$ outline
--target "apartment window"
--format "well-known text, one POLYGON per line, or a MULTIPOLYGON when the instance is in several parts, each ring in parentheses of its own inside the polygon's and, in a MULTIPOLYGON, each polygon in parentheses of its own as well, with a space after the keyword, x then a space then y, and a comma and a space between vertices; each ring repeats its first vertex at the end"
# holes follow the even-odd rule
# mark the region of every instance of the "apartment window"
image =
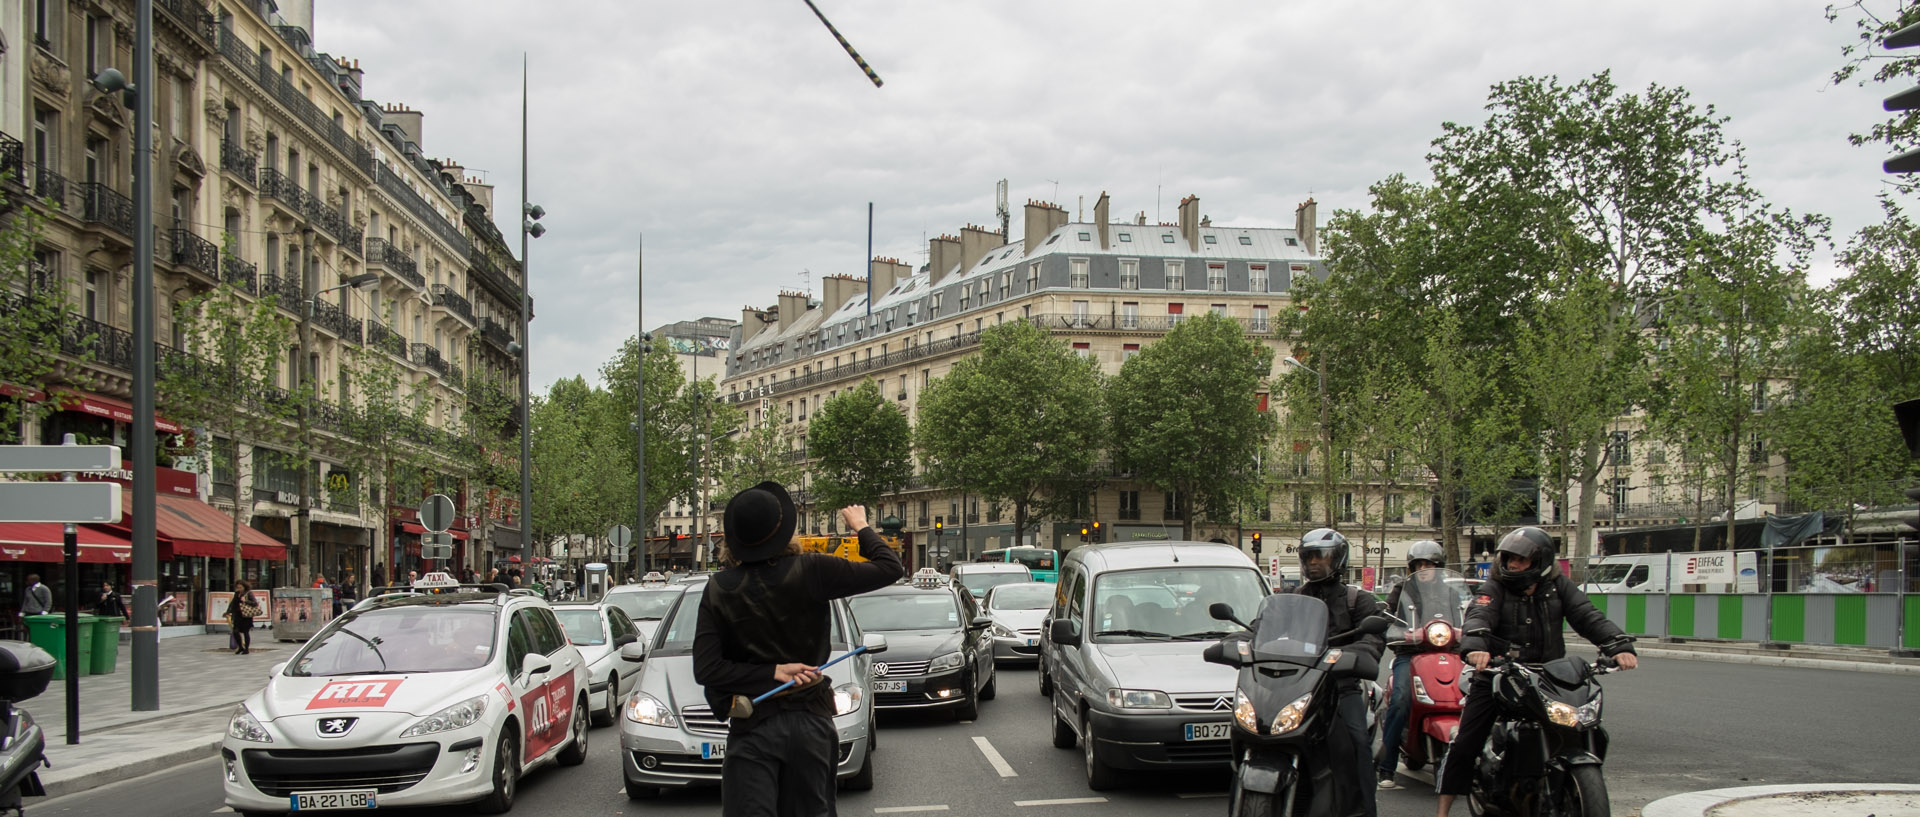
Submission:
POLYGON ((1251 327, 1254 331, 1266 331, 1268 328, 1268 306, 1264 305, 1256 305, 1252 306, 1251 327))
POLYGON ((1177 520, 1184 519, 1184 505, 1178 492, 1166 492, 1165 497, 1165 506, 1163 510, 1163 520, 1177 520))
POLYGON ((1295 441, 1292 453, 1292 471, 1294 477, 1305 477, 1311 475, 1310 460, 1310 444, 1303 441, 1295 441))
POLYGON ((1227 317, 1227 305, 1222 303, 1210 304, 1210 311, 1215 315, 1221 317, 1227 317))
POLYGON ((923 526, 930 524, 930 502, 922 499, 919 503, 918 525, 923 526))
POLYGON ((1268 269, 1266 263, 1249 264, 1249 289, 1253 292, 1268 292, 1268 269))
POLYGON ((1040 284, 1040 264, 1036 262, 1028 266, 1027 291, 1029 292, 1038 291, 1040 284))
POLYGON ((37 167, 44 170, 52 171, 57 158, 58 132, 58 114, 51 109, 36 107, 34 113, 33 160, 37 167))
POLYGON ((1081 357, 1091 357, 1090 343, 1085 342, 1074 342, 1072 346, 1074 354, 1081 357))
POLYGON ((949 513, 945 518, 950 521, 957 521, 960 517, 958 501, 950 501, 949 513))
POLYGON ((1768 404, 1768 389, 1766 381, 1754 382, 1752 393, 1753 397, 1752 404, 1752 410, 1755 412, 1763 412, 1767 410, 1768 404))
POLYGON ((56 27, 59 21, 59 9, 54 0, 33 0, 33 28, 36 41, 40 46, 56 53, 59 40, 56 27))
POLYGON ((1307 492, 1302 491, 1294 494, 1290 521, 1297 522, 1308 522, 1312 520, 1312 504, 1311 495, 1307 492))
POLYGON ((1182 303, 1168 303, 1167 308, 1168 320, 1170 326, 1177 326, 1182 320, 1184 308, 1182 303))
POLYGON ((787 411, 787 421, 790 422, 795 419, 795 405, 793 401, 788 401, 786 405, 787 411))
MULTIPOLYGON (((110 29, 105 28, 103 19, 94 15, 87 15, 85 22, 85 74, 90 78, 96 75, 105 66, 104 62, 110 51, 110 29)), ((36 0, 36 15, 44 9, 44 0, 36 0)))
POLYGON ((1613 465, 1628 465, 1632 464, 1629 433, 1625 431, 1615 431, 1610 433, 1607 451, 1609 460, 1613 465))
POLYGON ((1166 261, 1165 266, 1165 289, 1169 291, 1181 291, 1185 290, 1184 277, 1184 263, 1180 261, 1166 261))
POLYGON ((1666 462, 1666 454, 1664 446, 1655 443, 1650 445, 1647 454, 1647 460, 1649 465, 1664 465, 1666 462))
POLYGON ((85 141, 83 176, 84 181, 88 183, 95 183, 105 181, 106 177, 104 159, 107 153, 105 138, 90 136, 85 141))
POLYGON ((1272 522, 1272 496, 1270 492, 1262 495, 1258 506, 1257 515, 1257 520, 1263 522, 1272 522))
POLYGON ((930 369, 922 369, 922 376, 921 387, 924 389, 930 385, 930 369))
POLYGON ((1217 236, 1210 234, 1204 236, 1203 242, 1210 245, 1217 244, 1217 236))
POLYGON ((1009 296, 1010 286, 1010 273, 1002 272, 999 277, 999 299, 1004 300, 1009 296))
POLYGON ((1662 502, 1666 500, 1665 479, 1663 475, 1652 475, 1649 480, 1649 500, 1652 502, 1662 502))
POLYGON ((1119 491, 1119 503, 1118 518, 1122 520, 1141 520, 1140 497, 1140 491, 1119 491))
POLYGON ((269 233, 266 238, 266 254, 265 258, 266 266, 265 273, 277 275, 279 270, 280 246, 280 240, 277 234, 269 233))
POLYGON ((1340 494, 1340 510, 1339 517, 1340 521, 1348 523, 1356 521, 1354 502, 1354 495, 1350 492, 1340 494))
POLYGON ((1224 263, 1208 263, 1207 268, 1207 280, 1208 290, 1214 292, 1225 292, 1227 288, 1227 282, 1226 269, 1224 263))
POLYGON ((1069 259, 1070 272, 1069 281, 1070 288, 1079 289, 1086 289, 1090 287, 1090 279, 1088 263, 1088 259, 1082 258, 1069 259))
POLYGON ((1121 329, 1137 329, 1139 324, 1139 302, 1123 302, 1121 306, 1121 329))
POLYGON ((1628 478, 1622 477, 1612 479, 1608 487, 1609 494, 1612 504, 1616 509, 1623 508, 1627 505, 1630 487, 1628 478))
POLYGON ((100 307, 102 306, 101 283, 102 274, 95 270, 87 270, 85 274, 85 287, 83 305, 83 314, 88 318, 96 321, 100 319, 100 307))
POLYGON ((190 90, 187 82, 178 76, 172 76, 169 80, 171 135, 177 140, 184 142, 191 142, 188 124, 188 103, 190 90))
POLYGON ((1131 234, 1128 232, 1121 232, 1117 234, 1119 239, 1122 243, 1131 243, 1131 234))
POLYGON ((1124 290, 1136 290, 1140 289, 1139 264, 1138 259, 1119 259, 1119 287, 1124 290))
POLYGON ((1162 236, 1164 244, 1170 244, 1174 243, 1174 237, 1172 233, 1166 233, 1162 236))
POLYGON ((1757 433, 1749 434, 1748 456, 1749 464, 1764 464, 1769 460, 1764 437, 1757 433))
POLYGON ((1089 324, 1090 302, 1086 300, 1074 300, 1071 305, 1072 311, 1072 326, 1077 327, 1085 327, 1089 324))
POLYGON ((1384 506, 1385 522, 1390 523, 1402 523, 1404 519, 1404 498, 1402 494, 1395 493, 1386 495, 1384 506))

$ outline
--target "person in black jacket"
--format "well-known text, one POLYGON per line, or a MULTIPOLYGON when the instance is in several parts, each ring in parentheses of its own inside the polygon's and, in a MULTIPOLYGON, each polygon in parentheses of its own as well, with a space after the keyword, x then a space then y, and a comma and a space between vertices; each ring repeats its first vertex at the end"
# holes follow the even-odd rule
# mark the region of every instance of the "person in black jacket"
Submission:
POLYGON ((853 562, 832 555, 802 552, 794 535, 798 516, 786 489, 776 482, 764 482, 733 497, 726 508, 724 557, 731 566, 709 579, 699 607, 693 647, 694 673, 715 716, 726 717, 734 695, 753 697, 795 680, 794 688, 754 706, 751 716, 728 720, 729 742, 721 783, 723 814, 731 817, 774 815, 809 817, 835 814, 835 767, 838 739, 832 720, 835 710, 832 693, 818 667, 830 657, 831 601, 881 588, 897 581, 906 572, 898 556, 868 524, 864 508, 850 506, 839 511, 850 530, 856 530, 863 562, 853 562))
MULTIPOLYGON (((1325 601, 1329 609, 1329 646, 1370 655, 1376 665, 1384 649, 1384 639, 1375 633, 1340 639, 1331 637, 1355 629, 1364 619, 1385 611, 1378 597, 1345 584, 1349 545, 1343 535, 1329 528, 1318 528, 1303 535, 1298 549, 1303 583, 1293 592, 1325 601)), ((1370 743, 1366 720, 1367 703, 1358 677, 1340 681, 1336 711, 1338 722, 1328 738, 1328 758, 1338 790, 1333 794, 1337 814, 1374 816, 1376 780, 1371 775, 1370 743)))
MULTIPOLYGON (((1391 668, 1392 688, 1388 709, 1381 721, 1381 745, 1378 757, 1378 787, 1384 789, 1394 788, 1404 731, 1408 728, 1412 699, 1412 656, 1419 645, 1409 645, 1405 642, 1395 642, 1389 646, 1396 654, 1391 668)), ((1407 578, 1393 588, 1385 603, 1385 610, 1398 615, 1402 591, 1412 582, 1435 583, 1416 591, 1414 598, 1447 598, 1452 591, 1445 586, 1446 575, 1437 569, 1445 567, 1445 549, 1434 540, 1420 540, 1411 544, 1407 549, 1408 571, 1407 578), (1421 571, 1436 570, 1432 574, 1421 571)), ((1410 625, 1421 626, 1421 622, 1408 621, 1410 625)))
MULTIPOLYGON (((1492 579, 1482 584, 1468 608, 1462 645, 1468 664, 1483 671, 1491 659, 1491 648, 1511 646, 1522 663, 1541 663, 1565 657, 1563 624, 1567 624, 1627 670, 1638 667, 1631 641, 1554 565, 1555 549, 1547 532, 1531 526, 1516 529, 1501 539, 1496 551, 1492 579)), ((1458 729, 1436 772, 1439 817, 1446 817, 1456 796, 1470 791, 1474 766, 1493 727, 1496 711, 1489 674, 1482 672, 1473 676, 1458 729)))

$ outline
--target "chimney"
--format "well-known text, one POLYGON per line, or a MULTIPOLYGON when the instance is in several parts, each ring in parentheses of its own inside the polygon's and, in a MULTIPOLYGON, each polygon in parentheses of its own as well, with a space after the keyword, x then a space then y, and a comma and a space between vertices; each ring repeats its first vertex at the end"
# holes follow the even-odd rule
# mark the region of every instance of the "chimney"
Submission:
POLYGON ((1135 222, 1136 226, 1144 226, 1148 224, 1144 210, 1138 212, 1135 222))
POLYGON ((337 62, 351 80, 356 87, 363 87, 364 72, 359 65, 357 58, 350 61, 346 58, 340 58, 337 62))
POLYGON ((389 107, 382 118, 384 123, 398 126, 409 142, 424 147, 423 134, 423 112, 409 110, 405 105, 396 104, 389 107))
POLYGON ((993 251, 1005 245, 1006 239, 1004 233, 969 224, 961 232, 960 240, 961 246, 960 269, 963 273, 993 251))
POLYGON ((1309 197, 1307 201, 1298 206, 1296 210, 1296 234, 1309 255, 1317 255, 1317 243, 1315 233, 1317 222, 1317 205, 1313 198, 1309 197))
POLYGON ((876 257, 870 261, 869 278, 872 284, 873 297, 877 300, 894 287, 898 282, 912 274, 912 268, 897 259, 876 257))
POLYGON ((1067 222, 1065 211, 1057 205, 1043 201, 1029 200, 1025 206, 1024 231, 1024 254, 1031 255, 1040 247, 1042 242, 1056 229, 1067 222))
POLYGON ((768 322, 768 316, 765 311, 751 307, 743 307, 740 320, 741 333, 740 344, 743 345, 752 339, 765 328, 768 322))
POLYGON ((1181 235, 1187 239, 1191 251, 1197 253, 1200 248, 1200 224, 1199 201, 1197 195, 1189 195, 1181 200, 1178 210, 1178 223, 1181 235))
POLYGON ((789 291, 781 291, 777 299, 778 307, 778 327, 780 331, 784 331, 800 319, 809 306, 809 297, 804 293, 789 291))
POLYGON ((929 241, 929 285, 936 285, 959 265, 962 256, 960 238, 950 235, 943 234, 929 241))
POLYGON ((1109 195, 1103 190, 1094 208, 1094 217, 1101 249, 1105 250, 1110 248, 1109 240, 1109 195))
POLYGON ((1068 212, 1062 207, 1053 206, 1047 215, 1047 224, 1046 231, 1049 235, 1067 225, 1070 221, 1068 212))
POLYGON ((866 280, 844 275, 829 275, 821 278, 822 308, 826 313, 830 314, 845 306, 851 300, 865 292, 866 280))

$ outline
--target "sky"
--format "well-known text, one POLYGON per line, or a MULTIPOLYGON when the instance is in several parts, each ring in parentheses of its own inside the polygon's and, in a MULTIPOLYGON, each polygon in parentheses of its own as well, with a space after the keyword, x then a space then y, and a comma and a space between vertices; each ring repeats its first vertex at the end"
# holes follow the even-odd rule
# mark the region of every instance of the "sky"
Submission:
MULTIPOLYGON (((1016 241, 1026 200, 1054 201, 1084 221, 1101 192, 1111 194, 1113 216, 1172 221, 1180 198, 1198 194, 1202 211, 1220 226, 1292 227, 1295 206, 1313 196, 1323 222, 1337 209, 1365 209, 1367 186, 1396 173, 1429 179, 1425 157, 1444 122, 1480 123, 1491 85, 1521 76, 1559 76, 1566 85, 1608 69, 1623 92, 1676 85, 1729 118, 1726 131, 1745 146, 1754 183, 1776 206, 1831 217, 1835 245, 1879 218, 1882 149, 1846 143, 1877 119, 1888 88, 1830 84, 1852 24, 1826 21, 1820 0, 1637 0, 1520 2, 1375 0, 1155 2, 1092 0, 933 2, 814 0, 886 83, 875 89, 801 0, 404 0, 314 0, 316 48, 361 62, 366 98, 425 111, 425 154, 455 160, 496 186, 497 218, 511 243, 521 186, 521 65, 527 63, 529 199, 545 208, 546 236, 531 242, 533 387, 581 374, 596 383, 598 369, 636 329, 711 315, 736 320, 744 306, 768 307, 782 288, 818 292, 822 274, 864 275, 871 201, 874 254, 923 265, 927 239, 972 224, 996 225, 995 184, 1007 179, 1016 241), (637 308, 643 241, 645 306, 637 308)), ((1820 252, 1809 275, 1818 283, 1838 275, 1831 250, 1820 252)))

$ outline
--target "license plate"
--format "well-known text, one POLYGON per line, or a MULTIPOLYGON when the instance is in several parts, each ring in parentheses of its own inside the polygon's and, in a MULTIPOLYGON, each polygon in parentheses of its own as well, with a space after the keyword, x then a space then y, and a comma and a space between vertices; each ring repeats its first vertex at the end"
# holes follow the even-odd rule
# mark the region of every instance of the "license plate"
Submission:
POLYGON ((347 809, 371 809, 376 807, 376 789, 302 792, 290 795, 290 803, 292 811, 347 809))
POLYGON ((701 743, 701 757, 704 759, 713 760, 724 759, 727 746, 723 741, 719 743, 701 743))
POLYGON ((1026 646, 1032 647, 1037 645, 1037 638, 1027 638, 1026 641, 1026 646))
POLYGON ((877 680, 873 682, 873 688, 876 693, 885 692, 899 693, 907 691, 907 682, 903 680, 895 680, 891 681, 881 680, 877 680))
POLYGON ((1223 722, 1219 723, 1192 723, 1184 725, 1185 737, 1186 741, 1223 740, 1228 738, 1230 724, 1223 722))

